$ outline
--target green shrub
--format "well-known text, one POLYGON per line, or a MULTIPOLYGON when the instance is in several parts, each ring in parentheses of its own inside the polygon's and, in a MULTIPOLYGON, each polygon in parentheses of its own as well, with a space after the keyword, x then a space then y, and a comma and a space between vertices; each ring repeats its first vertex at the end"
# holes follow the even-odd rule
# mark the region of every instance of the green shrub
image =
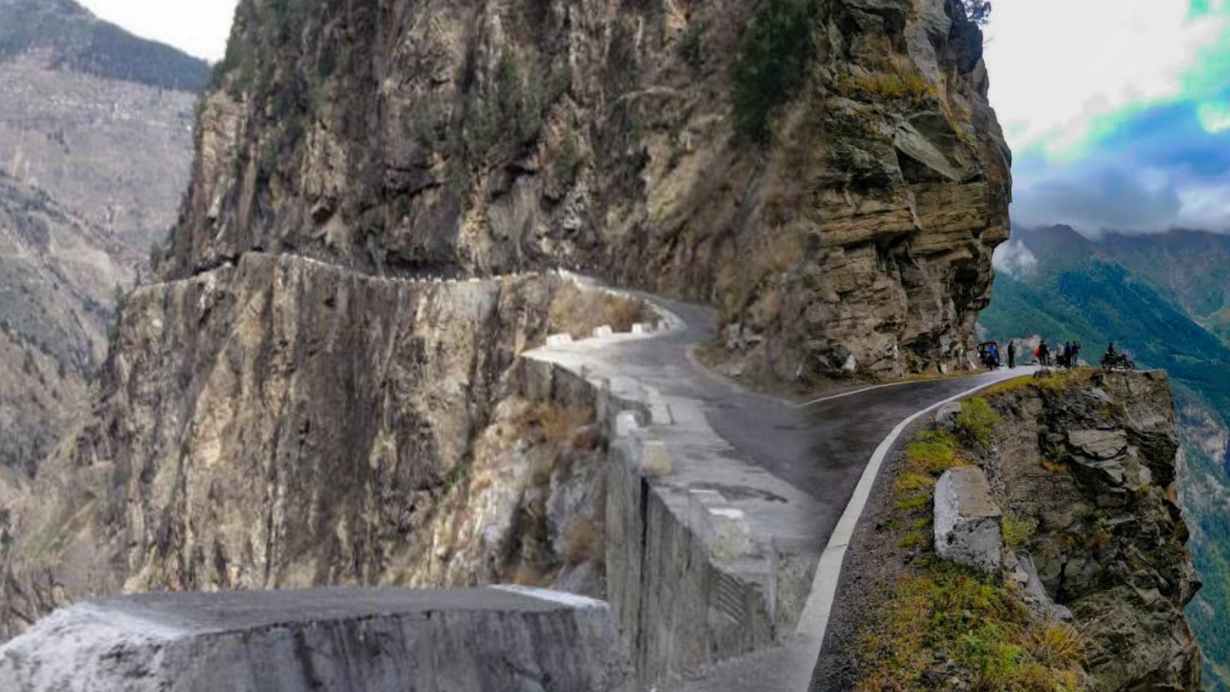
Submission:
POLYGON ((735 130, 743 139, 759 143, 767 143, 771 137, 770 119, 776 109, 794 98, 806 78, 806 69, 814 54, 815 48, 812 32, 816 5, 814 0, 767 0, 744 31, 740 39, 732 77, 735 130))
POLYGON ((907 445, 906 450, 907 467, 921 473, 929 473, 937 477, 948 469, 965 464, 958 455, 959 442, 952 434, 940 431, 927 431, 918 436, 915 440, 907 445))
POLYGON ((985 446, 990 444, 995 426, 1000 422, 1001 418, 991 407, 985 398, 979 397, 964 400, 961 405, 961 410, 956 419, 957 428, 967 440, 985 446))
POLYGON ((1013 548, 1021 547, 1028 543, 1036 533, 1038 525, 1037 521, 1029 518, 1022 519, 1013 515, 1006 515, 1003 520, 1003 538, 1006 545, 1013 548))

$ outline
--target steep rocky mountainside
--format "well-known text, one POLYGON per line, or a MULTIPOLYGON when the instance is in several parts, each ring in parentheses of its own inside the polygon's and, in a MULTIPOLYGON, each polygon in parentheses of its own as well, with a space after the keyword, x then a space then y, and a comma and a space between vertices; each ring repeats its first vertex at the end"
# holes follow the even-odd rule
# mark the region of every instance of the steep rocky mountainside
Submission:
POLYGON ((821 671, 861 684, 860 689, 1197 690, 1201 681, 1200 650, 1183 613, 1200 587, 1186 544, 1190 535, 1177 502, 1182 459, 1170 386, 1165 374, 1087 371, 1011 380, 962 405, 958 413, 945 415, 908 445, 892 474, 884 480, 853 546, 863 552, 856 581, 845 583, 853 604, 846 605, 857 627, 836 631, 848 664, 821 666, 821 671), (972 466, 985 476, 1002 534, 1002 565, 984 574, 940 559, 932 542, 935 479, 947 469, 972 466))
POLYGON ((1230 525, 1224 519, 1230 496, 1230 458, 1227 448, 1230 383, 1224 375, 1230 364, 1230 348, 1209 330, 1215 328, 1226 289, 1217 258, 1223 256, 1227 243, 1217 236, 1184 232, 1137 238, 1111 235, 1092 242, 1067 227, 1017 230, 1011 243, 1002 247, 996 260, 1003 270, 996 276, 993 305, 979 318, 991 338, 1003 339, 1042 334, 1057 340, 1082 340, 1087 357, 1095 360, 1109 339, 1130 352, 1144 366, 1166 368, 1174 379, 1184 466, 1181 482, 1182 504, 1192 522, 1192 547, 1197 568, 1206 585, 1189 608, 1188 615, 1200 639, 1206 662, 1205 681, 1217 680, 1222 689, 1230 689, 1230 631, 1217 614, 1230 609, 1230 582, 1223 576, 1230 572, 1230 525))
POLYGON ((49 195, 0 174, 0 365, 0 465, 29 473, 71 426, 71 421, 88 405, 86 382, 106 355, 108 326, 112 321, 115 286, 133 282, 132 255, 100 229, 58 205, 49 195))
POLYGON ((1012 243, 1001 252, 1001 257, 1025 258, 1025 265, 1006 267, 1013 276, 1035 282, 1063 271, 1077 268, 1091 261, 1117 264, 1151 287, 1195 322, 1230 346, 1230 276, 1225 268, 1230 265, 1230 236, 1196 231, 1177 230, 1151 235, 1131 235, 1105 233, 1095 239, 1087 239, 1070 227, 1058 226, 1047 228, 1014 228, 1012 243))
POLYGON ((965 362, 977 312, 987 303, 991 250, 1007 236, 1010 155, 986 98, 988 79, 981 57, 982 36, 955 0, 797 0, 621 3, 508 0, 503 2, 242 0, 220 82, 205 101, 190 191, 162 275, 184 278, 253 249, 302 253, 365 272, 406 274, 428 271, 488 274, 552 265, 576 266, 624 284, 721 304, 727 345, 746 357, 748 368, 792 381, 851 370, 886 376, 965 362))
POLYGON ((133 37, 67 0, 0 0, 0 153, 0 353, 0 465, 31 472, 53 443, 69 431, 95 370, 105 356, 107 327, 112 323, 118 286, 130 287, 152 244, 164 240, 189 177, 194 90, 204 85, 209 66, 175 50, 133 37))
MULTIPOLYGON (((8 96, 0 102, 0 172, 47 191, 54 199, 144 256, 153 242, 163 242, 175 219, 175 211, 188 181, 192 149, 193 107, 197 94, 66 70, 42 53, 27 53, 0 60, 0 91, 8 96)), ((0 24, 9 21, 0 6, 0 24)))
MULTIPOLYGON (((264 588, 333 584, 453 585, 512 580, 602 594, 602 441, 583 402, 558 408, 524 400, 515 356, 550 332, 582 330, 563 319, 595 312, 556 275, 515 275, 516 270, 573 264, 621 283, 717 302, 725 312, 727 341, 756 369, 796 381, 851 369, 884 376, 961 363, 990 283, 990 252, 1006 236, 1009 155, 988 105, 979 31, 950 0, 774 0, 764 3, 616 3, 515 0, 497 3, 290 0, 242 1, 219 83, 202 104, 190 185, 169 247, 155 255, 159 282, 141 288, 125 303, 90 419, 55 450, 30 484, 0 476, 1 636, 12 635, 52 608, 94 594, 126 590, 264 588), (439 284, 413 280, 439 274, 486 278, 439 284)), ((612 306, 625 319, 636 307, 612 306)))
MULTIPOLYGON (((52 609, 86 596, 128 591, 258 589, 350 584, 458 586, 514 581, 602 595, 602 444, 590 407, 525 401, 519 394, 514 356, 552 332, 568 330, 574 288, 558 276, 530 276, 450 283, 389 281, 294 257, 248 253, 242 260, 187 280, 139 288, 126 302, 92 417, 45 461, 29 488, 0 480, 0 567, 4 576, 0 636, 9 637, 52 609)), ((596 307, 580 303, 588 318, 596 307)))

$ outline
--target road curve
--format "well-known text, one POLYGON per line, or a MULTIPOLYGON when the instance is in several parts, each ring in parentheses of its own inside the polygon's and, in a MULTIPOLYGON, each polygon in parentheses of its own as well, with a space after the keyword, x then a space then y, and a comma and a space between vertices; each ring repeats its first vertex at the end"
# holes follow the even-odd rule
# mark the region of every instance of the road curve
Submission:
MULTIPOLYGON (((849 505, 877 449, 903 427, 902 422, 940 403, 1030 371, 1026 369, 974 374, 966 377, 866 388, 806 405, 745 390, 699 365, 690 350, 717 337, 716 313, 710 308, 644 295, 681 318, 685 326, 661 338, 622 343, 606 350, 602 358, 620 371, 656 387, 667 400, 696 400, 713 430, 731 446, 739 460, 759 468, 811 497, 803 529, 794 527, 782 532, 797 537, 804 534, 818 556, 826 549, 844 513, 851 507, 845 523, 856 522, 866 498, 849 505)), ((690 692, 719 692, 751 689, 800 691, 807 688, 827 620, 828 603, 809 604, 798 635, 784 646, 716 666, 704 676, 678 689, 690 692)), ((815 591, 822 591, 823 581, 837 582, 842 555, 837 555, 836 571, 822 560, 815 591)), ((869 480, 878 472, 878 460, 869 480)))

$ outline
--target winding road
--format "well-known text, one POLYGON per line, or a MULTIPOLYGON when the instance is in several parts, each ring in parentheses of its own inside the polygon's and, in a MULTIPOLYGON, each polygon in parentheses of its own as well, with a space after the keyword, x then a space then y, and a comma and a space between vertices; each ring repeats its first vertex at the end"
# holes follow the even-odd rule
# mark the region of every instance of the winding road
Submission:
MULTIPOLYGON (((965 377, 874 386, 830 394, 802 404, 745 390, 697 363, 691 349, 716 337, 717 323, 713 309, 644 295, 678 318, 672 333, 656 338, 605 346, 584 355, 585 369, 600 374, 616 373, 653 385, 674 427, 699 414, 730 448, 715 450, 712 444, 689 446, 687 429, 666 432, 683 438, 671 446, 694 451, 677 460, 670 481, 682 488, 716 488, 745 512, 755 534, 767 536, 780 545, 801 545, 821 562, 796 634, 779 647, 723 663, 677 689, 689 692, 797 691, 807 689, 819 653, 847 542, 883 460, 910 423, 944 403, 1033 370, 1025 368, 976 374, 965 377), (718 459, 741 463, 754 471, 730 472, 718 459)), ((584 351, 583 341, 574 348, 584 351)))

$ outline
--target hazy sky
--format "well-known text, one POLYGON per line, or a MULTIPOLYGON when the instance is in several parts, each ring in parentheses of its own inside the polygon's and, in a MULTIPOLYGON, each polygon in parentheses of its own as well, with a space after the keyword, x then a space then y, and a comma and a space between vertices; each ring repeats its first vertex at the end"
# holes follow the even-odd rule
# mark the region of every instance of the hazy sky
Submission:
POLYGON ((223 56, 237 0, 78 0, 98 16, 121 26, 135 34, 173 45, 193 55, 215 62, 220 60, 223 56))
POLYGON ((987 58, 992 84, 991 98, 1015 154, 1013 220, 1022 224, 1067 223, 1093 235, 1102 230, 1155 231, 1177 226, 1230 232, 1230 0, 997 0, 988 36, 987 58))

